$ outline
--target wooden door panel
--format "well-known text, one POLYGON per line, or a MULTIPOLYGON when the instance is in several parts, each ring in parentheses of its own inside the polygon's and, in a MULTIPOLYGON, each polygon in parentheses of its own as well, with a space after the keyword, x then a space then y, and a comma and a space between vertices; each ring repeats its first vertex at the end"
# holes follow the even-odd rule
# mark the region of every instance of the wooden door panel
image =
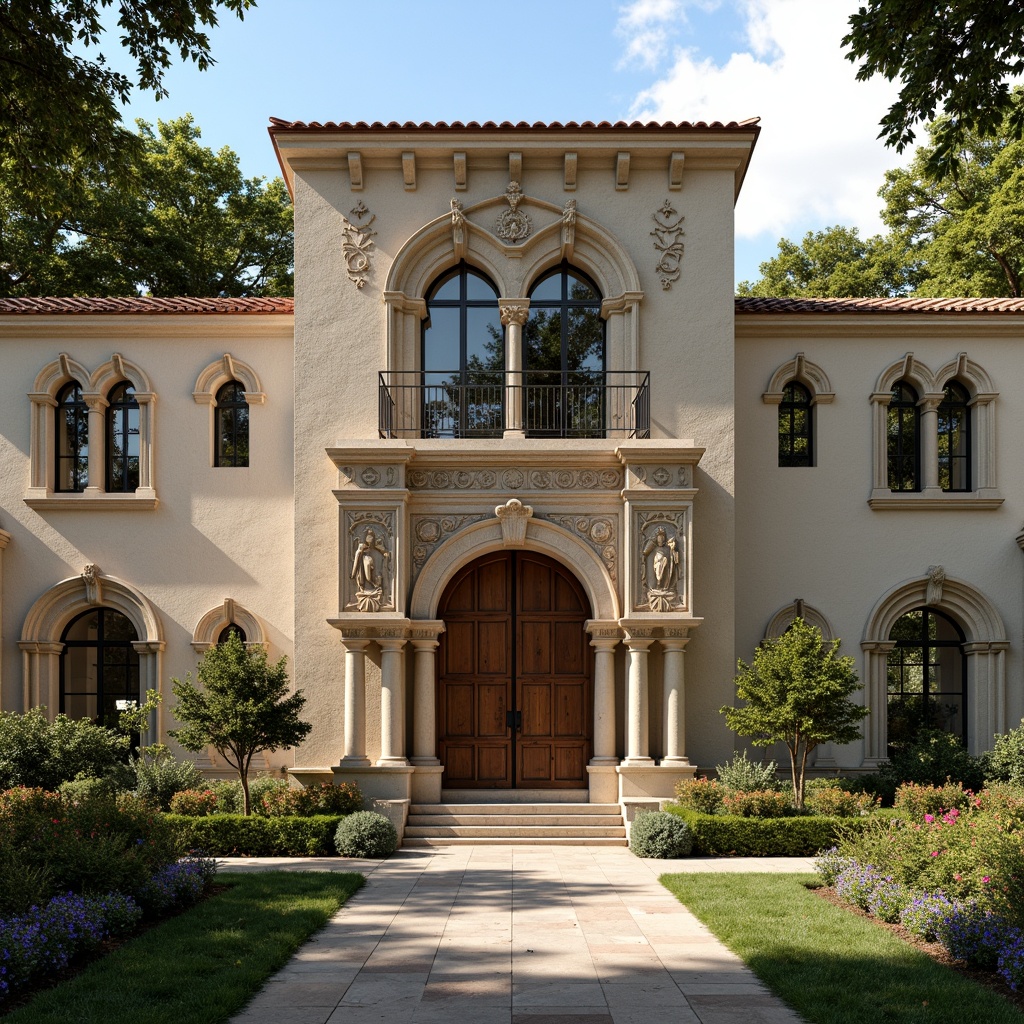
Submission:
POLYGON ((494 612, 507 615, 509 608, 510 565, 507 557, 494 561, 488 561, 481 564, 477 572, 477 597, 476 612, 494 612))
POLYGON ((461 784, 471 783, 475 781, 475 744, 443 743, 439 751, 445 769, 444 773, 446 785, 456 788, 461 784))
POLYGON ((551 569, 549 565, 537 561, 529 555, 520 556, 518 579, 518 610, 525 612, 547 612, 551 610, 551 569))
POLYGON ((474 735, 475 722, 474 703, 474 688, 472 684, 449 683, 445 690, 442 713, 445 735, 449 737, 470 737, 474 735))
POLYGON ((475 624, 470 621, 451 620, 448 624, 444 644, 443 674, 448 675, 472 674, 475 670, 475 624))
POLYGON ((554 691, 553 725, 552 730, 553 735, 561 737, 581 736, 585 735, 585 714, 584 703, 586 689, 582 682, 565 684, 561 683, 555 684, 554 691))
POLYGON ((544 744, 522 743, 519 747, 520 754, 519 779, 522 783, 529 785, 536 785, 551 782, 551 764, 552 754, 550 745, 544 744))
POLYGON ((519 643, 517 649, 518 662, 517 669, 520 676, 525 676, 542 674, 548 676, 551 672, 551 625, 549 621, 523 618, 519 619, 519 643))
POLYGON ((555 574, 554 611, 574 613, 578 615, 584 614, 589 618, 589 613, 584 608, 577 590, 565 577, 559 574, 555 574))
POLYGON ((475 579, 471 576, 466 576, 458 582, 446 597, 446 607, 448 612, 470 612, 475 610, 475 579))
POLYGON ((480 784, 495 786, 507 786, 511 777, 509 762, 509 744, 501 744, 477 743, 476 747, 477 755, 477 780, 480 784))
POLYGON ((477 705, 478 711, 475 736, 491 738, 498 737, 504 739, 507 733, 506 714, 508 707, 509 686, 505 684, 481 683, 477 685, 477 705))
POLYGON ((582 676, 585 670, 586 650, 580 643, 581 623, 576 621, 557 621, 551 624, 553 631, 552 647, 554 664, 553 673, 557 675, 582 676))
POLYGON ((477 674, 510 676, 509 653, 509 637, 511 623, 506 619, 495 621, 485 620, 477 623, 477 674))
POLYGON ((556 745, 554 749, 553 764, 554 782, 575 783, 582 777, 586 777, 585 750, 576 742, 570 745, 556 745))
POLYGON ((522 715, 522 725, 520 736, 524 738, 549 737, 551 733, 551 689, 549 684, 523 683, 520 687, 519 709, 522 715))

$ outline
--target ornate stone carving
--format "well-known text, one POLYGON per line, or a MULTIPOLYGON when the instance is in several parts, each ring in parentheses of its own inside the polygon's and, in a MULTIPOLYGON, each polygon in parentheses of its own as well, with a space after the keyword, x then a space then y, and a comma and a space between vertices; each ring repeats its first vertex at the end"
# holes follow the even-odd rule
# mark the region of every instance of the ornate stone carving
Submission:
POLYGON ((376 218, 360 200, 350 212, 352 219, 343 218, 343 241, 342 246, 348 278, 360 289, 364 288, 371 265, 371 252, 374 246, 372 238, 377 232, 369 228, 376 218))
POLYGON ((929 605, 936 605, 941 603, 943 587, 946 578, 946 574, 943 566, 937 565, 928 567, 928 579, 926 591, 926 603, 929 605))
POLYGON ((670 612, 682 609, 686 606, 679 587, 683 579, 685 551, 681 551, 684 541, 680 521, 684 517, 663 513, 640 514, 638 543, 639 551, 639 586, 641 598, 637 603, 640 608, 646 606, 651 612, 670 612))
POLYGON ((575 229, 577 212, 576 213, 577 203, 575 199, 568 199, 562 212, 561 244, 563 253, 566 257, 571 256, 574 246, 575 229))
POLYGON ((652 468, 644 465, 631 465, 629 469, 629 475, 628 486, 639 486, 654 489, 675 487, 676 488, 690 488, 692 479, 690 466, 656 466, 652 468))
POLYGON ((452 198, 450 202, 451 210, 451 222, 454 254, 457 258, 461 258, 465 255, 468 229, 467 222, 463 212, 463 203, 457 198, 452 198))
POLYGON ((617 583, 617 568, 618 554, 617 525, 613 517, 605 516, 583 516, 568 514, 549 514, 544 517, 581 537, 601 558, 613 583, 617 583))
POLYGON ((521 326, 525 325, 529 316, 529 310, 528 303, 525 303, 521 300, 512 300, 500 303, 499 308, 500 319, 503 326, 508 326, 514 324, 521 326))
POLYGON ((526 213, 518 208, 524 197, 518 181, 511 181, 507 187, 505 196, 510 208, 499 216, 496 225, 496 234, 505 241, 515 244, 524 240, 528 237, 532 229, 530 220, 526 213))
POLYGON ((682 223, 684 218, 672 205, 670 200, 666 199, 661 208, 652 215, 656 228, 650 232, 654 239, 654 248, 660 255, 655 269, 659 275, 663 289, 670 290, 672 283, 680 277, 680 263, 684 250, 684 245, 680 239, 683 235, 682 223))
POLYGON ((522 547, 525 541, 528 520, 533 516, 533 507, 524 505, 519 499, 511 498, 506 503, 495 508, 495 514, 501 524, 504 547, 522 547))
POLYGON ((102 604, 102 587, 99 572, 99 567, 95 564, 90 563, 85 565, 81 575, 86 591, 86 600, 91 604, 102 604))
POLYGON ((506 490, 619 490, 623 487, 622 469, 584 470, 565 469, 549 470, 540 469, 524 470, 513 468, 497 473, 493 470, 472 467, 459 470, 413 470, 406 476, 410 490, 491 490, 499 487, 506 490))
POLYGON ((376 466, 371 465, 362 467, 343 466, 339 468, 341 487, 363 488, 392 487, 398 486, 399 478, 399 471, 394 465, 376 466))
POLYGON ((347 514, 352 559, 349 577, 354 595, 345 608, 371 613, 394 609, 394 565, 393 556, 394 534, 394 514, 390 512, 361 512, 347 514))
POLYGON ((457 515, 412 516, 410 525, 414 544, 412 553, 414 578, 432 553, 448 536, 469 525, 487 518, 486 514, 464 514, 457 515))

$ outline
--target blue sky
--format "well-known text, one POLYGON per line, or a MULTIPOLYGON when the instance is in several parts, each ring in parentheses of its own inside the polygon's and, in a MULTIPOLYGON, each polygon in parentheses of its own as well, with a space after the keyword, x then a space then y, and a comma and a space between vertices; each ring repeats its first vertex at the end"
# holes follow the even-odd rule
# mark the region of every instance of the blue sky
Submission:
MULTIPOLYGON (((165 78, 171 96, 159 102, 137 91, 124 116, 154 121, 192 112, 208 146, 234 148, 247 175, 277 175, 278 167, 265 129, 270 116, 301 120, 529 120, 729 120, 761 115, 763 129, 737 210, 737 280, 756 278, 758 263, 774 254, 779 237, 797 238, 833 223, 857 225, 865 235, 879 230, 877 191, 884 171, 901 161, 876 141, 877 123, 895 91, 886 83, 857 83, 839 45, 853 0, 522 0, 262 0, 241 22, 225 14, 211 36, 216 65, 205 73, 178 62, 165 78)), ((127 70, 124 57, 111 39, 99 48, 117 67, 127 70)))

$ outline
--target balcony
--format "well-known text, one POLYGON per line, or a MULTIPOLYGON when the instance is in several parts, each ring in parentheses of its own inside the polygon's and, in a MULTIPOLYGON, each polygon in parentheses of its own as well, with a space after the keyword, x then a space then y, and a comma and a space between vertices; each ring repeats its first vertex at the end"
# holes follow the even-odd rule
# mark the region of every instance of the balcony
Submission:
POLYGON ((465 373, 436 371, 382 371, 379 375, 379 436, 383 438, 498 438, 507 434, 537 438, 648 438, 650 434, 649 371, 546 371, 504 372, 479 370, 465 373))

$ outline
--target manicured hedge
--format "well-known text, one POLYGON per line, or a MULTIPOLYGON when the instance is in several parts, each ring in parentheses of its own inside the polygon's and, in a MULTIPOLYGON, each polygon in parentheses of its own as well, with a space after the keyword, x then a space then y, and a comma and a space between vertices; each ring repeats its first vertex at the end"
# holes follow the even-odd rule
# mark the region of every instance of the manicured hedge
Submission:
POLYGON ((171 825, 183 848, 199 850, 210 856, 318 856, 335 854, 334 835, 345 815, 320 815, 304 817, 265 817, 222 814, 196 817, 168 813, 165 818, 171 825))
POLYGON ((731 815, 709 815, 674 805, 667 805, 665 810, 683 819, 689 827, 694 837, 693 854, 723 856, 811 856, 837 843, 841 835, 849 831, 861 829, 868 818, 839 818, 815 816, 799 816, 780 818, 748 818, 731 815))

